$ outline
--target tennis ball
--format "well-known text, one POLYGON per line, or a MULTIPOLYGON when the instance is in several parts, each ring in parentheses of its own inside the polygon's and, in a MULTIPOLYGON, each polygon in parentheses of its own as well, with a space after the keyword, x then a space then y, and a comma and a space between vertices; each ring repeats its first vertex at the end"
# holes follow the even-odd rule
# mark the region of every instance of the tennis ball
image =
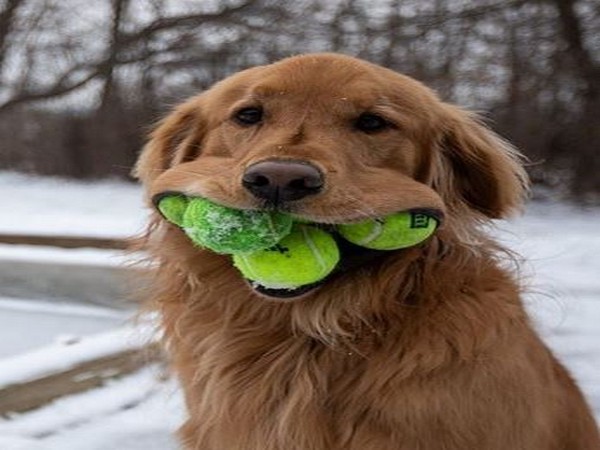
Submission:
POLYGON ((188 198, 183 195, 174 194, 166 196, 159 200, 157 207, 163 216, 170 222, 180 226, 183 224, 183 217, 188 205, 188 198))
POLYGON ((380 250, 395 250, 410 247, 419 244, 431 236, 438 226, 438 221, 432 216, 417 211, 407 211, 390 215, 386 217, 349 224, 338 225, 337 230, 345 239, 359 246, 380 250))
POLYGON ((339 250, 333 237, 327 232, 312 226, 296 224, 291 233, 284 238, 276 245, 270 248, 251 253, 241 254, 234 254, 233 258, 235 267, 239 269, 243 276, 249 280, 271 289, 293 289, 320 281, 332 272, 340 258, 339 250))
POLYGON ((251 252, 273 246, 291 231, 292 219, 287 215, 276 212, 232 209, 212 202, 202 198, 191 198, 183 217, 182 227, 190 239, 195 243, 219 253, 238 253, 251 252))
POLYGON ((265 211, 237 210, 220 205, 203 198, 193 197, 188 197, 178 194, 165 196, 158 201, 157 207, 167 220, 181 227, 190 239, 196 244, 219 253, 228 253, 251 252, 273 246, 291 231, 292 219, 285 214, 265 211))

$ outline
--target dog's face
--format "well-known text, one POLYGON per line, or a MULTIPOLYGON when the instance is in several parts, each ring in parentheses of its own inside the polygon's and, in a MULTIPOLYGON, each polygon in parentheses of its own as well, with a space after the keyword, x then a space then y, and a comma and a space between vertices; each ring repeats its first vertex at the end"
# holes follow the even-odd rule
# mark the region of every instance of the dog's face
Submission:
POLYGON ((150 197, 173 191, 207 198, 230 207, 244 209, 276 208, 317 223, 344 223, 416 208, 434 210, 451 217, 467 214, 479 217, 499 218, 520 204, 524 175, 509 147, 467 113, 440 101, 432 91, 416 81, 383 68, 353 58, 331 54, 316 54, 290 58, 271 65, 253 68, 234 75, 181 105, 155 130, 138 163, 136 173, 146 185, 150 197))

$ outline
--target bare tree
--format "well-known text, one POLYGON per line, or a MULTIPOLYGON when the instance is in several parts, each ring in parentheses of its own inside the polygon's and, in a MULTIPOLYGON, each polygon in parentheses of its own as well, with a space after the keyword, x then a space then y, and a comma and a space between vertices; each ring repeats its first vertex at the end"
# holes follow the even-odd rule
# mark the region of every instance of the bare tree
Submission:
POLYGON ((598 158, 598 151, 600 147, 600 96, 600 63, 595 61, 590 50, 586 47, 581 17, 577 15, 576 8, 577 2, 573 0, 551 0, 558 12, 559 29, 566 44, 568 56, 573 62, 572 69, 582 84, 581 93, 581 107, 576 129, 571 130, 572 140, 579 149, 578 156, 574 162, 574 176, 573 187, 576 195, 580 196, 590 191, 600 191, 600 178, 598 174, 600 170, 600 162, 598 158))
POLYGON ((24 2, 24 0, 6 0, 3 9, 0 10, 0 73, 2 73, 8 45, 8 39, 13 29, 18 11, 24 2))
POLYGON ((80 176, 126 173, 143 138, 144 125, 152 122, 163 105, 181 99, 240 69, 306 51, 335 51, 358 56, 419 78, 436 89, 443 98, 485 111, 494 125, 516 143, 534 160, 531 170, 536 180, 583 194, 600 190, 600 161, 595 154, 600 145, 600 9, 597 0, 391 0, 341 0, 321 1, 231 0, 200 2, 181 0, 106 0, 95 3, 96 10, 84 13, 82 0, 0 0, 0 140, 11 143, 0 157, 0 164, 80 176), (33 152, 27 145, 43 134, 44 151, 33 152), (33 130, 25 116, 37 121, 33 130))
MULTIPOLYGON (((142 62, 151 56, 143 44, 164 32, 187 34, 192 32, 195 28, 217 23, 229 23, 238 24, 243 23, 243 15, 257 4, 257 0, 249 0, 234 6, 230 6, 214 12, 197 12, 166 17, 158 17, 146 25, 127 32, 121 30, 124 16, 129 0, 112 0, 112 20, 108 22, 112 30, 105 51, 94 59, 90 61, 85 58, 77 59, 65 69, 55 74, 53 81, 42 86, 23 85, 0 105, 0 113, 23 104, 60 97, 82 88, 98 79, 104 79, 103 99, 111 94, 114 88, 115 67, 142 62)), ((169 52, 163 48, 160 52, 169 52)), ((85 48, 81 52, 85 54, 85 48)))

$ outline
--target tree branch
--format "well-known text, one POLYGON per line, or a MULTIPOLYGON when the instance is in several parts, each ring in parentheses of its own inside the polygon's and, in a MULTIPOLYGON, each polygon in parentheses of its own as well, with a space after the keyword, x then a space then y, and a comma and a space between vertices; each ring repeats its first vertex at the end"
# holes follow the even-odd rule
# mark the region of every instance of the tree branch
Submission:
POLYGON ((600 67, 595 64, 591 55, 585 45, 583 39, 583 32, 581 22, 575 11, 575 0, 552 0, 559 14, 560 27, 562 35, 569 47, 569 51, 575 62, 578 70, 588 86, 588 94, 595 99, 600 99, 600 67))
POLYGON ((10 33, 11 33, 18 10, 23 5, 23 0, 7 0, 5 7, 0 13, 0 72, 1 74, 6 54, 7 40, 10 33))
MULTIPOLYGON (((10 109, 20 104, 56 98, 67 94, 81 88, 98 77, 105 76, 117 65, 141 61, 148 56, 148 52, 141 52, 138 56, 127 58, 127 59, 113 55, 94 64, 88 64, 84 66, 91 70, 86 76, 77 81, 70 81, 72 74, 82 69, 82 65, 77 65, 64 72, 55 83, 45 88, 36 91, 24 90, 17 93, 0 105, 0 113, 10 109)), ((258 0, 249 0, 237 6, 227 8, 215 13, 205 13, 181 15, 157 19, 139 30, 129 33, 122 33, 118 41, 119 47, 117 54, 122 55, 128 47, 141 42, 145 42, 150 39, 158 32, 176 28, 196 26, 209 22, 229 20, 234 15, 244 12, 258 4, 258 0)), ((23 0, 11 0, 19 2, 23 0)))

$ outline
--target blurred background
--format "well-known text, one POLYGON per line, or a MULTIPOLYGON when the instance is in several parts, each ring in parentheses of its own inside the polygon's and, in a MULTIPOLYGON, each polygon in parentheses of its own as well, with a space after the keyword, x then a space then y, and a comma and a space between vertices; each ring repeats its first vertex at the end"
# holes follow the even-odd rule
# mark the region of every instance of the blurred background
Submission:
POLYGON ((0 168, 80 178, 126 177, 151 123, 176 102, 207 87, 220 78, 249 66, 268 63, 286 56, 311 51, 332 51, 355 55, 416 77, 438 91, 442 98, 483 112, 494 128, 517 145, 530 159, 529 171, 536 183, 581 200, 591 200, 600 190, 600 54, 600 3, 596 0, 338 0, 319 1, 225 0, 102 0, 91 3, 84 0, 4 0, 0 2, 0 168))
POLYGON ((139 308, 135 293, 143 269, 128 264, 144 255, 124 254, 127 238, 143 231, 147 215, 140 188, 128 175, 152 125, 177 103, 240 69, 304 52, 331 51, 357 56, 413 76, 437 90, 443 99, 480 112, 492 128, 512 142, 528 157, 527 168, 534 183, 533 198, 520 218, 498 222, 491 232, 525 259, 521 267, 525 303, 545 341, 572 371, 600 419, 600 99, 600 0, 294 0, 0 0, 0 191, 4 205, 0 217, 0 450, 174 450, 179 447, 172 434, 183 419, 184 408, 177 382, 165 374, 152 316, 133 321, 139 308))

